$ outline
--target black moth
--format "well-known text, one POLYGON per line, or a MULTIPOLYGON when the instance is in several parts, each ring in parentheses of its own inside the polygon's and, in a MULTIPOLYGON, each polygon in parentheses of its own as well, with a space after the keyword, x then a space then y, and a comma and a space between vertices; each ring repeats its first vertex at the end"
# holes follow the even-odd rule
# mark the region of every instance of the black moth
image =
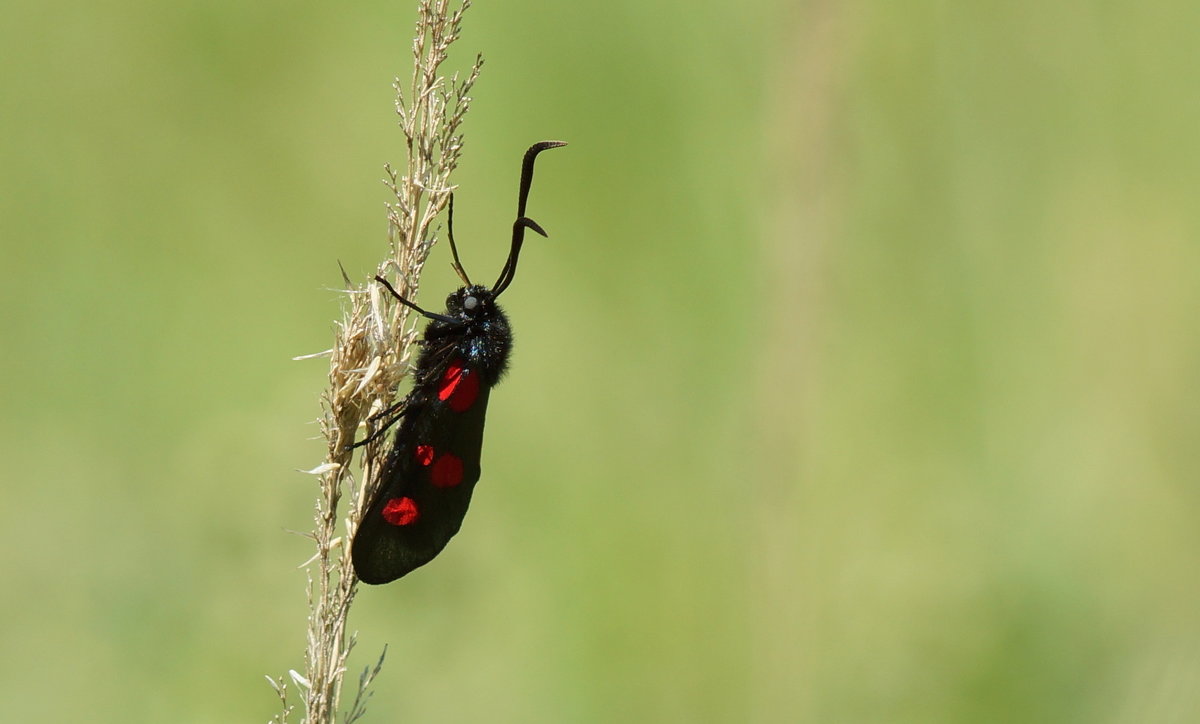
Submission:
POLYGON ((466 285, 448 296, 444 315, 428 312, 400 296, 384 278, 375 277, 399 301, 429 319, 415 372, 413 388, 398 407, 399 428, 380 477, 379 485, 352 541, 352 560, 359 579, 368 584, 383 584, 399 578, 432 560, 458 531, 467 511, 473 489, 480 476, 480 459, 487 402, 490 391, 505 371, 512 341, 508 319, 495 301, 513 281, 526 228, 546 236, 544 229, 524 215, 537 154, 567 144, 557 141, 543 141, 528 148, 522 162, 517 218, 514 222, 509 256, 495 284, 490 288, 471 283, 460 263, 452 232, 453 198, 449 202, 448 236, 454 260, 453 267, 466 285))

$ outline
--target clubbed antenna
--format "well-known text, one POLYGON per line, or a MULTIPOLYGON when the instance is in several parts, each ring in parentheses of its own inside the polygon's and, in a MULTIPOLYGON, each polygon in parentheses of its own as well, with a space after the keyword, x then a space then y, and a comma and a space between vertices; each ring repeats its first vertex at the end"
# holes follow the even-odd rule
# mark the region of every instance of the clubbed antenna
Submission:
POLYGON ((448 238, 453 258, 452 267, 465 286, 471 286, 470 280, 461 263, 453 234, 453 220, 454 196, 452 192, 449 196, 448 207, 448 217, 447 222, 448 238))
POLYGON ((546 233, 537 223, 525 216, 527 201, 533 178, 534 165, 537 155, 545 150, 568 145, 561 141, 542 141, 531 146, 526 152, 523 158, 519 193, 517 218, 514 223, 512 241, 509 255, 496 282, 492 288, 493 296, 497 297, 512 283, 524 237, 524 232, 527 227, 546 238, 546 233))

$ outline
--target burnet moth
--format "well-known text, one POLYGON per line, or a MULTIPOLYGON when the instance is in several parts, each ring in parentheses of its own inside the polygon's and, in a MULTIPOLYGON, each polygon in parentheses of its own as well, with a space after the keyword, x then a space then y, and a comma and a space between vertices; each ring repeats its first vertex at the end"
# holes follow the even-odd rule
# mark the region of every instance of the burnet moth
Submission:
POLYGON ((426 327, 410 393, 399 404, 394 418, 400 425, 380 476, 378 487, 354 537, 351 552, 356 575, 366 584, 382 584, 398 579, 435 558, 460 528, 478 478, 486 410, 490 391, 505 371, 513 339, 507 317, 495 302, 513 281, 526 228, 546 237, 546 232, 525 214, 536 158, 540 152, 567 144, 557 141, 545 141, 532 145, 523 157, 517 210, 509 256, 492 288, 471 283, 460 262, 453 235, 453 196, 449 201, 448 234, 455 270, 465 285, 448 296, 444 314, 430 313, 398 294, 385 278, 375 277, 397 300, 430 320, 426 327))

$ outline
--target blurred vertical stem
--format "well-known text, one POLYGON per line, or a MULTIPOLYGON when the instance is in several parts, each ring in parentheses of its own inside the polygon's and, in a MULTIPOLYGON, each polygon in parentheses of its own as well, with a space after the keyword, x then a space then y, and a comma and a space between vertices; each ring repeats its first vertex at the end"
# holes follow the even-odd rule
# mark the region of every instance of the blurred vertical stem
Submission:
MULTIPOLYGON (((304 674, 290 671, 290 680, 302 691, 306 724, 335 722, 347 658, 355 643, 355 634, 347 634, 347 618, 358 584, 350 560, 350 543, 369 499, 387 452, 386 439, 361 447, 361 475, 357 483, 352 472, 352 444, 361 425, 371 415, 390 406, 410 363, 416 330, 408 325, 410 310, 379 293, 377 284, 348 289, 348 311, 338 324, 330 361, 329 386, 322 396, 321 430, 328 444, 325 461, 310 472, 318 477, 320 489, 311 536, 317 548, 307 567, 309 612, 304 674), (344 492, 349 492, 350 502, 339 533, 339 506, 344 492)), ((460 36, 462 20, 471 0, 461 0, 453 10, 448 0, 420 0, 412 50, 415 67, 407 84, 396 78, 396 109, 406 141, 407 163, 402 173, 387 165, 385 183, 395 196, 388 206, 390 254, 377 268, 380 276, 390 276, 399 293, 412 300, 417 296, 420 273, 436 237, 432 224, 447 205, 451 191, 450 176, 457 166, 463 141, 459 128, 471 100, 469 94, 483 63, 479 55, 465 78, 438 74, 451 46, 460 36)), ((382 664, 382 656, 377 665, 361 674, 354 702, 343 718, 350 723, 363 715, 370 683, 382 664)), ((276 720, 285 723, 295 707, 288 702, 288 681, 271 679, 284 705, 276 720)))

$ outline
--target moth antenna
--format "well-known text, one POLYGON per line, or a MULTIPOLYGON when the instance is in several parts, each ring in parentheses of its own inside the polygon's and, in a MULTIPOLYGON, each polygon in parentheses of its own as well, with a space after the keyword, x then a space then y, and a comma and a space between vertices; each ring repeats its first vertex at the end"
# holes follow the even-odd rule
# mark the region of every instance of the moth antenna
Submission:
POLYGON ((471 286, 471 282, 461 263, 455 241, 453 231, 453 221, 454 195, 452 192, 449 197, 448 210, 448 236, 453 258, 452 267, 463 282, 465 286, 471 286))
POLYGON ((535 222, 525 216, 526 207, 533 177, 535 159, 542 151, 567 145, 561 141, 542 141, 531 146, 526 152, 523 158, 519 190, 517 218, 514 223, 512 241, 509 255, 496 282, 492 287, 493 297, 498 297, 511 283, 515 275, 515 271, 526 228, 532 229, 543 236, 547 236, 546 232, 535 222))

